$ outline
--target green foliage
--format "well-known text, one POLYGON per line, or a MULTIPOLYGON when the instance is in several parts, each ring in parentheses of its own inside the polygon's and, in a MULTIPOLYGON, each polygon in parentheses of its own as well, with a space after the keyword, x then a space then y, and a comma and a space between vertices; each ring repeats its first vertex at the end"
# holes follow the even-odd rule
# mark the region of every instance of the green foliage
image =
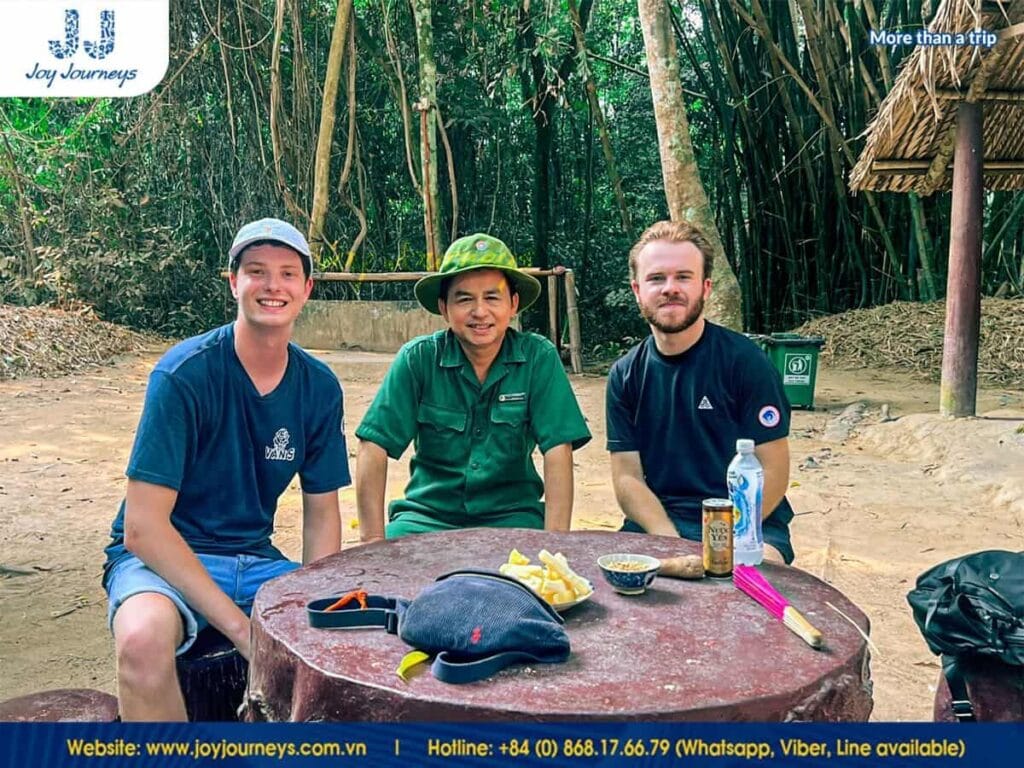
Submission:
MULTIPOLYGON (((0 106, 0 127, 9 144, 0 143, 0 300, 30 304, 87 302, 107 319, 175 335, 191 334, 232 314, 219 273, 234 232, 243 221, 272 214, 308 225, 286 202, 281 182, 301 210, 310 210, 320 96, 337 3, 287 1, 280 51, 279 163, 275 163, 269 120, 275 1, 220 6, 217 18, 182 0, 171 0, 171 66, 157 93, 127 100, 5 100, 0 106)), ((566 2, 495 0, 446 3, 432 2, 439 107, 451 151, 451 167, 440 149, 438 167, 443 238, 486 230, 505 240, 524 264, 574 268, 585 349, 603 355, 646 333, 629 290, 626 259, 632 238, 624 232, 596 127, 580 76, 566 2), (450 192, 454 184, 458 199, 458 221, 450 192)), ((810 315, 918 295, 916 273, 922 262, 905 195, 877 197, 898 253, 890 259, 863 196, 849 196, 830 159, 838 152, 821 119, 791 73, 775 74, 771 49, 736 11, 752 3, 672 2, 693 143, 731 264, 745 293, 747 326, 755 330, 791 327, 810 315)), ((346 184, 339 188, 349 140, 347 70, 342 73, 321 269, 342 270, 361 226, 349 203, 363 211, 368 229, 350 267, 357 271, 417 271, 425 267, 422 202, 410 178, 399 93, 411 104, 419 100, 415 28, 407 1, 356 0, 356 135, 346 184), (385 10, 394 48, 384 38, 385 10)), ((595 83, 634 227, 641 229, 666 214, 653 112, 635 0, 578 0, 595 83)), ((877 52, 866 45, 863 3, 815 4, 833 31, 841 21, 852 35, 829 35, 827 52, 834 64, 820 83, 811 61, 798 4, 761 2, 774 41, 815 95, 829 97, 840 131, 855 151, 876 106, 859 64, 876 88, 883 89, 877 52)), ((983 282, 987 291, 1024 289, 1020 194, 990 197, 983 282)), ((922 203, 940 287, 947 245, 948 196, 939 195, 922 203)), ((324 284, 316 289, 320 297, 410 298, 408 284, 324 284)), ((876 4, 892 28, 918 22, 922 3, 876 4)), ((409 111, 412 171, 419 175, 419 114, 409 111)), ((540 307, 525 318, 536 329, 547 323, 540 307)))
POLYGON ((213 321, 210 309, 218 304, 217 276, 203 266, 202 261, 180 253, 169 228, 157 226, 132 229, 131 238, 106 239, 97 232, 87 232, 69 248, 64 246, 43 246, 40 251, 43 287, 62 305, 84 302, 93 305, 101 316, 111 321, 135 327, 152 329, 171 336, 184 335, 213 321))

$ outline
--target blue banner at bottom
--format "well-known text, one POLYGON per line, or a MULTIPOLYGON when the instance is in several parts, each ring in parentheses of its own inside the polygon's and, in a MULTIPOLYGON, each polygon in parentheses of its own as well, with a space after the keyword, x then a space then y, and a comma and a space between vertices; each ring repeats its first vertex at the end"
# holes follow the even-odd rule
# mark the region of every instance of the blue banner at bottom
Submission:
POLYGON ((117 768, 156 764, 166 766, 300 766, 307 768, 326 766, 672 766, 850 766, 950 766, 992 768, 996 763, 1019 764, 1024 750, 1024 724, 854 724, 512 723, 99 724, 4 724, 0 724, 0 768, 55 766, 117 768))

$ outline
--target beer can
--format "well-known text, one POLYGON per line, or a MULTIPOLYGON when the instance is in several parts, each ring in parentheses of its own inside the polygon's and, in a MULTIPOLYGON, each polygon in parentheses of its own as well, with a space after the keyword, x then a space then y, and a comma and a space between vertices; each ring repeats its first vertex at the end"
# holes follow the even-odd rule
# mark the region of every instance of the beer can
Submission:
POLYGON ((731 500, 714 498, 702 501, 702 529, 703 563, 706 574, 711 577, 729 577, 733 569, 733 505, 731 500))

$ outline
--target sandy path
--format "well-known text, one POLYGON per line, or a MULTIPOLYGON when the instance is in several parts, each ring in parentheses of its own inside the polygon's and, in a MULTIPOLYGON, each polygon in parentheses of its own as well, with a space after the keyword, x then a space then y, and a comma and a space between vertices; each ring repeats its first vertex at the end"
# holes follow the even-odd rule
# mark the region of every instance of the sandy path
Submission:
MULTIPOLYGON (((982 391, 978 410, 988 418, 953 422, 928 415, 937 408, 937 387, 883 371, 823 371, 819 377, 817 412, 796 412, 793 422, 791 499, 798 515, 793 528, 798 566, 835 585, 863 608, 873 622, 875 720, 929 720, 938 665, 921 640, 903 598, 920 571, 950 556, 985 548, 1024 549, 1024 393, 1001 390, 982 391), (830 438, 840 410, 858 400, 867 407, 851 438, 842 443, 830 438), (880 404, 889 403, 896 421, 878 424, 880 404)), ((89 687, 113 691, 113 659, 99 579, 109 525, 123 490, 123 473, 149 370, 159 354, 156 349, 73 377, 0 382, 0 583, 0 699, 55 687, 89 687)), ((576 528, 614 528, 619 519, 610 485, 604 442, 604 378, 584 375, 572 381, 596 437, 592 444, 576 454, 576 528)), ((346 394, 346 430, 350 438, 388 366, 389 356, 355 352, 322 354, 342 378, 346 394)), ((294 487, 281 499, 277 542, 288 555, 297 556, 299 545, 298 495, 294 487)), ((354 492, 343 491, 344 537, 354 541, 354 492)), ((399 494, 407 477, 405 461, 393 466, 388 493, 399 494)))

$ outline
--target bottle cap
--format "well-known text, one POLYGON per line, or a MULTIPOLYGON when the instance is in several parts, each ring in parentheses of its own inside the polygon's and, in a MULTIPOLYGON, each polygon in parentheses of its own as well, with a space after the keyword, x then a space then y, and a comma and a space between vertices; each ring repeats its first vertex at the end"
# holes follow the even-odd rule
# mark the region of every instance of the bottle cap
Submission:
POLYGON ((736 449, 738 453, 753 453, 755 446, 753 439, 738 439, 736 442, 736 449))

